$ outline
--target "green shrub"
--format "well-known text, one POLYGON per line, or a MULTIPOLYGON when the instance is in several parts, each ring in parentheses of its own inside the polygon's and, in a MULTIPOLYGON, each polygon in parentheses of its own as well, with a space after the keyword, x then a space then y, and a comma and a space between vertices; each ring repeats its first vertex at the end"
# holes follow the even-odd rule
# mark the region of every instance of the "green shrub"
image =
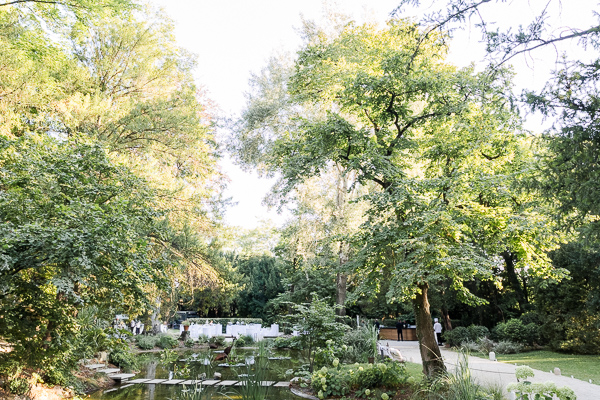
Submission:
POLYGON ((465 327, 457 327, 453 329, 445 332, 444 331, 443 337, 445 342, 447 343, 452 347, 456 347, 461 345, 464 343, 469 341, 469 330, 465 327))
POLYGON ((252 344, 254 343, 254 339, 252 335, 244 335, 239 338, 242 339, 243 339, 245 344, 248 345, 252 344))
POLYGON ((263 320, 260 318, 190 318, 186 319, 191 323, 200 324, 200 325, 212 322, 215 324, 220 324, 224 326, 230 323, 234 324, 239 322, 246 324, 261 324, 262 326, 263 320))
POLYGON ((521 344, 509 341, 500 341, 494 345, 494 351, 499 354, 514 354, 518 353, 522 351, 523 347, 521 344))
POLYGON ((244 338, 243 336, 238 338, 235 341, 235 346, 238 347, 242 347, 246 346, 246 343, 244 338))
POLYGON ((498 341, 510 341, 523 344, 532 345, 539 340, 540 334, 540 327, 533 323, 530 323, 526 325, 519 319, 514 318, 503 323, 499 323, 494 329, 494 334, 498 341))
POLYGON ((187 340, 186 338, 185 344, 184 342, 185 347, 190 348, 194 346, 195 341, 193 339, 189 338, 187 340))
POLYGON ((371 333, 367 326, 361 326, 361 327, 347 331, 344 335, 343 340, 343 345, 339 347, 336 353, 337 357, 347 363, 363 362, 367 362, 368 357, 372 357, 373 350, 372 349, 372 345, 370 341, 371 333))
POLYGON ((204 334, 200 334, 198 338, 198 342, 202 344, 208 343, 209 342, 209 338, 208 335, 204 334))
POLYGON ((220 336, 220 335, 218 336, 213 336, 209 339, 209 343, 212 343, 217 345, 218 346, 223 346, 225 343, 225 336, 220 336))
POLYGON ((24 378, 17 377, 10 380, 8 382, 7 388, 10 393, 18 395, 23 395, 28 392, 30 388, 28 380, 24 378))
POLYGON ((488 328, 484 326, 475 325, 471 325, 466 329, 468 329, 469 335, 469 339, 475 342, 477 342, 482 338, 488 337, 490 336, 490 332, 488 328))
POLYGON ((114 349, 110 352, 109 357, 109 361, 114 364, 118 366, 125 372, 129 372, 137 369, 138 367, 137 359, 134 353, 131 352, 128 347, 122 346, 114 349))
POLYGON ((452 330, 444 332, 443 337, 446 343, 453 347, 461 346, 468 342, 477 343, 482 338, 488 337, 490 333, 489 329, 483 326, 473 325, 467 327, 457 327, 452 330))
POLYGON ((365 394, 365 389, 382 388, 393 389, 398 387, 407 383, 408 379, 408 374, 403 364, 392 362, 385 362, 387 363, 369 364, 357 364, 341 366, 335 362, 338 366, 323 367, 315 371, 311 377, 311 385, 314 391, 323 395, 323 397, 336 396, 345 396, 354 390, 360 395, 365 394))
POLYGON ((157 341, 157 337, 137 335, 136 338, 137 345, 140 349, 145 350, 149 350, 153 349, 156 345, 157 341))
POLYGON ((287 348, 299 350, 302 349, 302 344, 300 340, 299 336, 293 336, 289 337, 279 337, 275 338, 274 343, 274 347, 277 348, 287 348))
POLYGON ((163 334, 158 336, 158 340, 156 344, 159 348, 164 349, 171 349, 178 346, 178 340, 174 338, 167 334, 163 334))

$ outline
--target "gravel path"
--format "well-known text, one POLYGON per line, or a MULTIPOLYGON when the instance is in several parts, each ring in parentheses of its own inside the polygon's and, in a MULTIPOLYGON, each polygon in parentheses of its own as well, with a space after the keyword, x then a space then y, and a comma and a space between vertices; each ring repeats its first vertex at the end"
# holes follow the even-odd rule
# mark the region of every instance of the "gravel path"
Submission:
MULTIPOLYGON (((516 382, 515 373, 515 365, 495 361, 491 361, 479 357, 469 356, 469 367, 474 378, 481 384, 485 386, 501 386, 505 389, 508 383, 512 382, 516 382)), ((558 376, 546 371, 535 370, 535 377, 529 379, 533 382, 537 382, 554 381, 559 387, 566 385, 573 389, 577 396, 578 400, 596 400, 600 399, 600 386, 566 376, 558 376)), ((379 343, 384 346, 388 345, 399 350, 404 358, 411 362, 422 364, 417 341, 401 341, 381 340, 379 343)), ((457 364, 459 353, 441 348, 441 352, 446 365, 451 372, 457 364)))

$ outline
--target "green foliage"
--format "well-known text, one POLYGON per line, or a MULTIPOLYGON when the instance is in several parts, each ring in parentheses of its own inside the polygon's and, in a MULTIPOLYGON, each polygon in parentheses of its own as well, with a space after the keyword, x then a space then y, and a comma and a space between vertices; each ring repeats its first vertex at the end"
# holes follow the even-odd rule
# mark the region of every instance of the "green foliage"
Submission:
POLYGON ((167 334, 160 334, 162 335, 158 335, 158 339, 156 342, 156 346, 157 346, 162 349, 170 349, 174 348, 178 346, 178 340, 167 334))
POLYGON ((490 334, 489 330, 486 327, 474 325, 467 327, 457 327, 451 330, 447 331, 443 333, 444 340, 453 347, 460 346, 467 342, 477 342, 481 338, 489 336, 490 334))
POLYGON ((343 344, 337 347, 336 355, 346 363, 353 363, 357 362, 362 363, 366 363, 369 357, 373 357, 372 333, 369 327, 363 325, 357 328, 349 330, 343 335, 343 344))
POLYGON ((503 399, 502 390, 487 389, 478 384, 472 376, 468 366, 468 358, 463 352, 459 358, 459 363, 454 373, 445 373, 431 380, 424 380, 421 387, 417 393, 416 398, 420 399, 461 400, 499 400, 503 399))
POLYGON ((184 346, 189 348, 193 347, 195 343, 194 339, 189 338, 185 341, 184 346))
POLYGON ((267 303, 283 291, 282 278, 283 267, 281 263, 277 258, 264 255, 263 256, 239 257, 234 261, 234 265, 237 270, 243 277, 242 282, 245 286, 238 294, 236 302, 239 315, 259 318, 265 320, 269 320, 267 303))
POLYGON ((300 336, 294 336, 286 337, 280 336, 274 339, 274 348, 287 348, 299 350, 303 348, 303 344, 300 336))
POLYGON ((1 358, 18 358, 23 365, 35 368, 49 368, 56 363, 62 368, 84 355, 101 348, 104 335, 97 326, 75 318, 79 310, 88 304, 144 307, 146 302, 143 284, 162 284, 164 260, 155 258, 156 254, 163 254, 162 246, 155 246, 148 236, 150 231, 160 235, 165 229, 156 223, 160 215, 155 208, 155 193, 145 181, 135 176, 126 168, 111 161, 102 147, 82 140, 76 143, 60 142, 48 137, 25 136, 13 140, 0 137, 0 182, 4 194, 0 200, 0 246, 5 263, 0 273, 0 290, 2 294, 0 332, 13 347, 13 352, 1 354, 1 358), (73 345, 79 334, 82 341, 95 341, 95 348, 85 349, 73 345))
POLYGON ((336 315, 333 307, 329 306, 325 300, 318 298, 315 294, 311 303, 293 304, 294 314, 287 317, 295 328, 300 332, 298 338, 303 348, 308 350, 308 354, 312 368, 313 361, 313 351, 318 347, 325 348, 329 340, 336 344, 340 343, 344 333, 349 329, 349 327, 336 321, 336 315))
POLYGON ((530 346, 539 341, 539 326, 533 323, 530 323, 526 325, 519 319, 513 318, 496 326, 493 331, 495 337, 499 340, 505 340, 528 345, 530 346))
POLYGON ((240 322, 238 323, 251 324, 262 324, 263 320, 260 318, 190 318, 187 320, 191 323, 199 324, 203 324, 208 323, 212 321, 215 324, 220 324, 224 326, 230 323, 234 324, 240 322))
POLYGON ((387 363, 369 364, 338 365, 334 367, 333 365, 316 370, 311 377, 311 385, 314 391, 319 393, 319 398, 325 398, 331 396, 345 396, 354 391, 360 398, 365 393, 365 389, 373 389, 375 388, 393 390, 407 384, 408 379, 408 375, 405 368, 402 364, 393 362, 385 362, 387 363))
POLYGON ((138 361, 138 357, 130 350, 128 345, 124 344, 112 349, 109 354, 109 361, 114 364, 118 366, 125 372, 130 372, 136 370, 138 370, 139 366, 138 361))
POLYGON ((495 344, 493 348, 496 353, 501 354, 515 354, 520 352, 523 350, 523 346, 519 343, 517 343, 509 341, 502 341, 502 340, 495 344))
POLYGON ((154 348, 156 346, 157 342, 157 338, 152 336, 141 335, 137 335, 139 336, 136 336, 136 342, 138 347, 143 350, 150 350, 154 348))
POLYGON ((7 384, 7 387, 10 393, 19 395, 23 395, 28 392, 30 388, 28 379, 21 377, 15 377, 17 378, 10 379, 7 384))
POLYGON ((219 346, 223 346, 225 344, 225 340, 226 340, 225 336, 219 335, 215 336, 210 337, 208 342, 219 346))

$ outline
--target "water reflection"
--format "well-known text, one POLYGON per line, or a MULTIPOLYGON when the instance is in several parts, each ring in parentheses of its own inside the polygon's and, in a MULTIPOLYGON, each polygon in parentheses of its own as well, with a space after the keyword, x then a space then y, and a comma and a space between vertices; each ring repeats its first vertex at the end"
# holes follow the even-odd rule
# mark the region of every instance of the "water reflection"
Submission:
MULTIPOLYGON (((194 379, 203 378, 212 379, 216 371, 221 374, 220 380, 239 380, 248 374, 249 366, 256 364, 258 349, 237 349, 227 362, 231 365, 239 365, 239 367, 218 367, 214 361, 214 353, 207 351, 187 351, 179 353, 176 361, 171 364, 164 365, 159 362, 160 358, 158 353, 147 353, 140 356, 141 371, 132 379, 194 379), (186 376, 179 376, 183 372, 186 376)), ((191 389, 179 384, 172 385, 156 384, 129 384, 125 383, 109 390, 96 392, 90 395, 90 400, 177 400, 181 391, 191 389)), ((287 381, 291 378, 285 374, 286 370, 297 367, 303 360, 298 352, 287 350, 273 350, 269 356, 266 379, 272 381, 287 381)), ((269 392, 268 399, 273 400, 299 400, 286 388, 271 387, 269 392)), ((226 394, 222 394, 214 387, 204 387, 208 394, 212 394, 211 398, 217 400, 230 398, 239 399, 235 386, 226 388, 226 394)))

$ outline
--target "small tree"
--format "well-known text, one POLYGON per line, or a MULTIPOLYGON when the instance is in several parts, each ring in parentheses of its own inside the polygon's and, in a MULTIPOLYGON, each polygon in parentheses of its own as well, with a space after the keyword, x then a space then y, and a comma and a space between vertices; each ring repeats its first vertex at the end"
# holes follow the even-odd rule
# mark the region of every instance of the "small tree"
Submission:
POLYGON ((293 309, 297 312, 289 317, 294 325, 300 332, 300 340, 304 348, 308 350, 308 355, 310 362, 310 369, 312 372, 313 364, 313 350, 318 347, 325 347, 328 340, 338 341, 342 338, 345 331, 348 330, 348 326, 336 321, 335 307, 330 306, 324 299, 318 298, 316 294, 313 294, 313 298, 311 303, 294 304, 293 309))

